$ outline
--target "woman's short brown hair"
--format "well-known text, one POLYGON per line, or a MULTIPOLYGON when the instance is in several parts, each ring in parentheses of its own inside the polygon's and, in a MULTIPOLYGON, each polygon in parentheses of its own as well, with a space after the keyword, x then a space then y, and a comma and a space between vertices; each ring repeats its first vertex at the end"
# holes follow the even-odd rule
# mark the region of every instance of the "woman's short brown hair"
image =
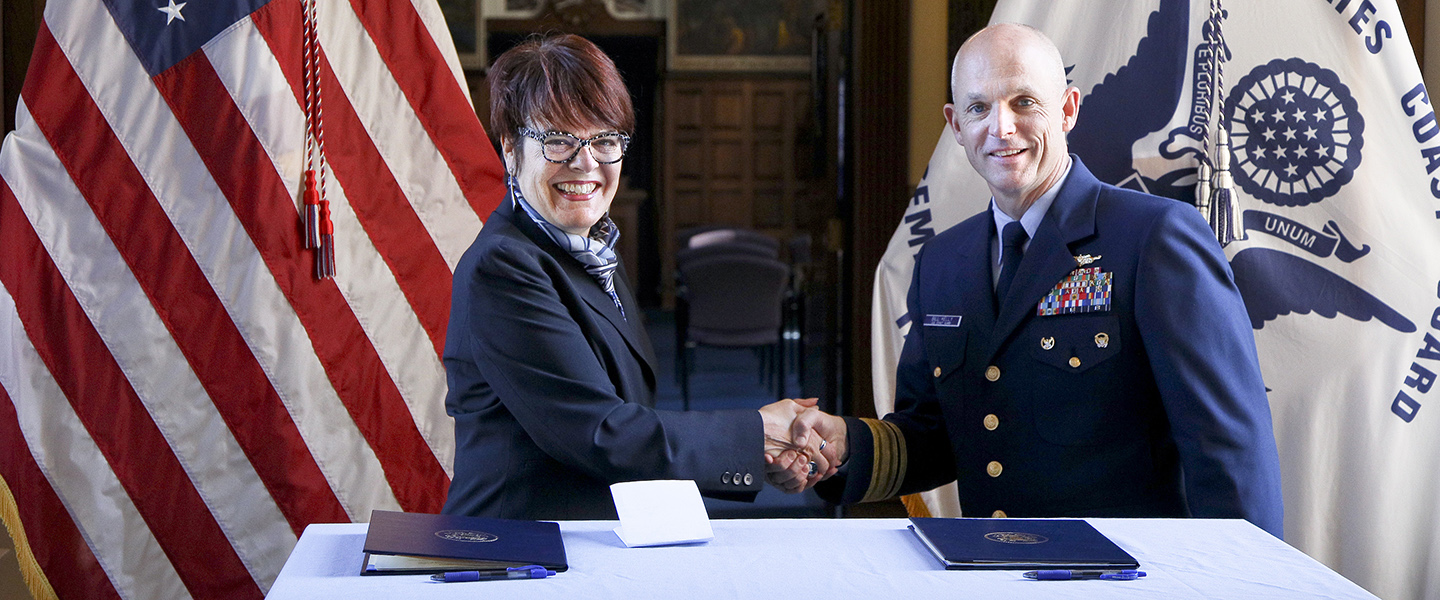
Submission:
POLYGON ((576 35, 561 34, 545 36, 532 36, 497 57, 487 76, 490 86, 491 126, 502 139, 513 145, 519 136, 519 129, 536 120, 550 126, 574 131, 588 127, 597 127, 629 134, 634 128, 634 116, 630 96, 613 61, 592 42, 576 35))

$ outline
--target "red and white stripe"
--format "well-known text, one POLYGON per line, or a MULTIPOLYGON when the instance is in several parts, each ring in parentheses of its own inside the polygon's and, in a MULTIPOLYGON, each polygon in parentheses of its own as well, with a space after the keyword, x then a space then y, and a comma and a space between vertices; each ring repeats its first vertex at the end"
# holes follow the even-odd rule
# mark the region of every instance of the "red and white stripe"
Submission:
POLYGON ((454 431, 443 407, 445 379, 439 358, 448 314, 451 270, 503 193, 500 164, 475 118, 443 20, 434 1, 322 0, 319 6, 328 162, 338 270, 335 280, 316 281, 311 253, 302 249, 297 199, 303 159, 299 0, 274 0, 154 79, 149 77, 98 0, 50 0, 17 117, 0 155, 0 395, 0 477, 8 484, 39 567, 60 597, 259 597, 269 587, 305 524, 367 518, 372 508, 438 512, 451 469, 454 431))

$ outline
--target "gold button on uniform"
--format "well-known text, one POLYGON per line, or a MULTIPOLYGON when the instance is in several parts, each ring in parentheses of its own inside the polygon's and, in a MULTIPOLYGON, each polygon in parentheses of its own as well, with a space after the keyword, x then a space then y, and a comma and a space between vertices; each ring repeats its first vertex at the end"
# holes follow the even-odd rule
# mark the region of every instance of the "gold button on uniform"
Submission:
POLYGON ((991 514, 992 518, 1006 518, 1007 514, 1002 510, 996 510, 991 514))
POLYGON ((999 420, 997 416, 993 414, 987 414, 983 420, 983 424, 986 429, 991 431, 996 430, 999 424, 999 420))
POLYGON ((939 367, 935 367, 934 372, 934 376, 938 378, 939 377, 940 377, 942 373, 942 369, 939 367))
POLYGON ((1001 473, 1003 469, 1002 465, 997 461, 990 461, 987 466, 987 474, 992 477, 998 477, 1001 473))
POLYGON ((992 365, 986 368, 985 374, 985 378, 989 381, 993 382, 997 381, 1000 377, 1000 369, 996 366, 992 365))
POLYGON ((1081 364, 1081 360, 1077 357, 1072 356, 1069 360, 1069 365, 1073 368, 1078 368, 1081 364))

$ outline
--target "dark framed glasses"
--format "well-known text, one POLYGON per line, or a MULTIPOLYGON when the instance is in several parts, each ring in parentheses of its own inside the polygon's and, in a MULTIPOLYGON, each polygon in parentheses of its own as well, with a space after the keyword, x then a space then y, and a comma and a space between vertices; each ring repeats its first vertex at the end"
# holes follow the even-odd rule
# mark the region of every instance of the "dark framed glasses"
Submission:
POLYGON ((616 132, 606 132, 585 139, 581 139, 569 133, 558 131, 541 132, 522 126, 518 131, 522 136, 537 140, 542 144, 543 156, 547 161, 554 163, 567 163, 574 159, 582 148, 589 146, 594 159, 600 164, 614 164, 623 159, 630 140, 628 135, 616 132))

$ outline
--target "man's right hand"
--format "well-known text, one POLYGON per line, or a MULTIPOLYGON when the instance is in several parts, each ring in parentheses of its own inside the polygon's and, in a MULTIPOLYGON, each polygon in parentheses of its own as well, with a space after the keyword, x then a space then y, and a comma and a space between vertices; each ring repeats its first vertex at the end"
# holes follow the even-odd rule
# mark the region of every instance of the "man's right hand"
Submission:
POLYGON ((833 474, 838 467, 845 459, 848 453, 846 424, 843 419, 823 412, 815 408, 810 408, 795 416, 791 424, 790 437, 796 446, 813 449, 812 453, 819 452, 830 467, 819 477, 809 477, 797 476, 796 470, 774 468, 767 473, 767 479, 771 484, 788 493, 799 493, 833 474))

